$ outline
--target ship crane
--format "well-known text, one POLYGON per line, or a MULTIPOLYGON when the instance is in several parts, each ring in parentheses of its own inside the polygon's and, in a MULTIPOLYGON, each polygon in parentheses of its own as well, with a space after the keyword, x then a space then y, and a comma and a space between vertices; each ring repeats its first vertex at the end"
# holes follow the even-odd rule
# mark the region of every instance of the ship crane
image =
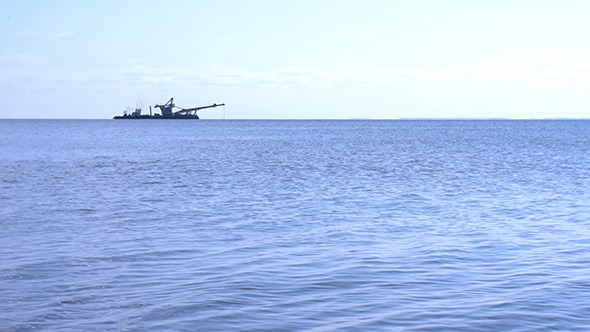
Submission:
POLYGON ((197 111, 205 109, 218 107, 226 105, 224 103, 220 104, 216 104, 205 106, 190 108, 184 108, 178 107, 173 103, 173 98, 169 98, 171 99, 163 105, 155 105, 156 108, 160 108, 163 117, 187 117, 198 118, 197 111), (175 108, 181 109, 177 111, 173 111, 174 107, 175 108))
POLYGON ((222 106, 226 106, 225 105, 224 103, 220 104, 215 104, 206 106, 196 107, 194 108, 182 109, 178 111, 174 112, 174 114, 183 115, 187 115, 194 116, 198 117, 197 112, 197 111, 205 109, 218 107, 222 106))
POLYGON ((161 112, 163 117, 171 117, 173 113, 172 110, 175 106, 176 107, 174 103, 173 102, 173 98, 169 98, 171 99, 163 105, 157 105, 153 106, 156 108, 160 108, 161 112))

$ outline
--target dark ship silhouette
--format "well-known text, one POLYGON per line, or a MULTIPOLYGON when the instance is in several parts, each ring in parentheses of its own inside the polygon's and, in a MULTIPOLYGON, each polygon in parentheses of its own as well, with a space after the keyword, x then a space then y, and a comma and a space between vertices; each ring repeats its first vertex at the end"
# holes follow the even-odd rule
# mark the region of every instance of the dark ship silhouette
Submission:
POLYGON ((142 109, 137 107, 133 112, 129 114, 125 112, 123 116, 115 116, 114 119, 199 119, 197 112, 204 109, 219 107, 226 105, 224 103, 220 104, 216 104, 191 108, 181 108, 176 106, 173 101, 171 97, 169 101, 162 105, 156 105, 153 107, 161 109, 161 114, 152 114, 152 108, 150 105, 150 115, 141 115, 142 109), (175 111, 175 108, 180 109, 175 111))

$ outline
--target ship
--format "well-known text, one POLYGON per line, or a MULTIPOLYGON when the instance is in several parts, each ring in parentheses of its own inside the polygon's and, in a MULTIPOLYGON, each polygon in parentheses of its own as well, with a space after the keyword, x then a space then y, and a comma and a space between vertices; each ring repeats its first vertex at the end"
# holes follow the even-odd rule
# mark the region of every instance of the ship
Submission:
POLYGON ((114 119, 199 119, 197 112, 201 110, 223 106, 225 106, 225 103, 202 106, 191 108, 185 108, 177 107, 174 103, 174 99, 170 98, 164 105, 155 105, 154 108, 160 108, 161 113, 152 114, 152 106, 150 106, 150 115, 142 114, 142 108, 137 108, 131 113, 124 112, 124 114, 120 116, 114 116, 114 119), (175 108, 180 110, 174 110, 175 108))

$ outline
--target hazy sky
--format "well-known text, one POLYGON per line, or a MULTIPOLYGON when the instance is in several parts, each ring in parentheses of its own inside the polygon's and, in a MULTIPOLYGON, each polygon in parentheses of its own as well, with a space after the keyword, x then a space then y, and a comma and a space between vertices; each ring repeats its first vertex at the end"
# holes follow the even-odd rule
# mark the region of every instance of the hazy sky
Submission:
MULTIPOLYGON (((0 118, 110 118, 139 103, 145 107, 164 102, 173 96, 178 106, 187 107, 226 102, 225 117, 234 119, 363 118, 438 117, 590 118, 590 1, 575 0, 411 1, 323 1, 319 0, 169 1, 0 1, 0 118)), ((202 118, 222 118, 224 111, 219 108, 200 111, 202 118)))

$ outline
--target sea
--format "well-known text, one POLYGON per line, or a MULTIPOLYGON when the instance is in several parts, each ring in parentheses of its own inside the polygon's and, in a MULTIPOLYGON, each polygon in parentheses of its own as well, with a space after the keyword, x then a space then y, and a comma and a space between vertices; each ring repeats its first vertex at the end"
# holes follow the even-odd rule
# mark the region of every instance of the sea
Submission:
POLYGON ((590 120, 47 120, 22 120, 0 119, 0 331, 44 330, 53 331, 590 331, 590 120))

